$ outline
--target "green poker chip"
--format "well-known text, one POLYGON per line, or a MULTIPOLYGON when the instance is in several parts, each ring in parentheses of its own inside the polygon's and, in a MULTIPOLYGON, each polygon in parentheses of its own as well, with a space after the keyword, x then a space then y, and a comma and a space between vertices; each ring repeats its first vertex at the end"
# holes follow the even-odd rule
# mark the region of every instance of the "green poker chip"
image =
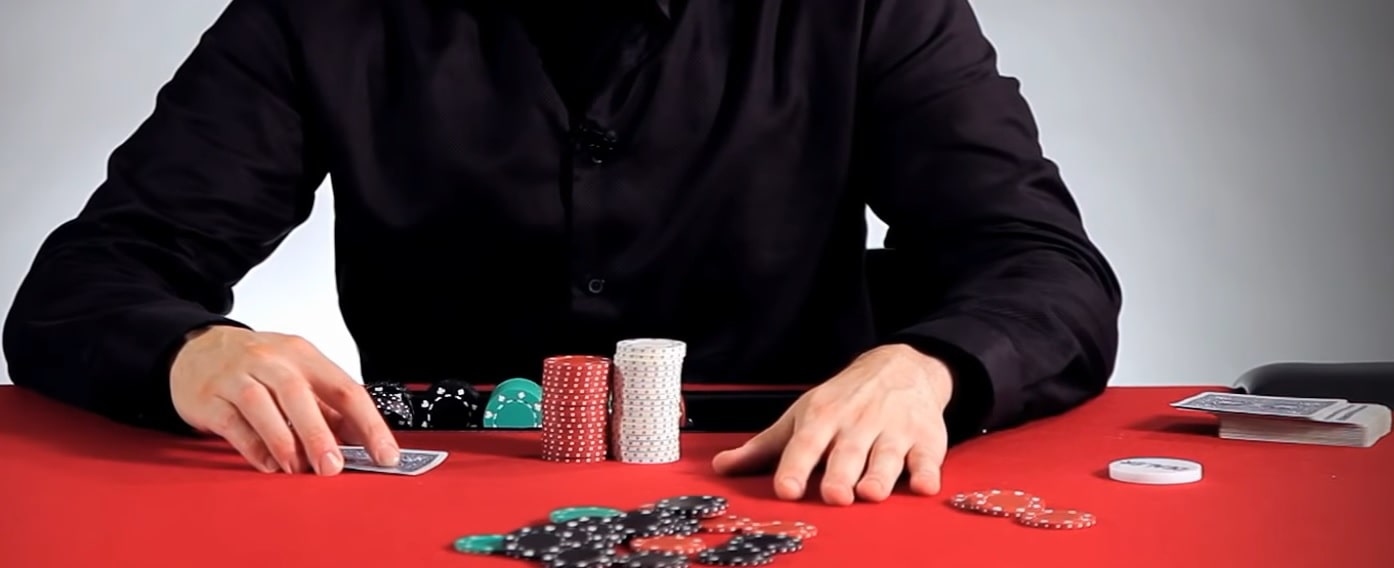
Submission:
POLYGON ((496 384, 492 392, 508 392, 516 390, 523 390, 535 394, 540 397, 543 391, 542 386, 535 382, 525 378, 512 378, 496 384))
POLYGON ((506 388, 501 390, 497 389, 493 392, 485 406, 482 424, 485 428, 535 429, 541 427, 542 398, 541 394, 520 388, 506 388))
POLYGON ((458 552, 472 554, 493 554, 502 551, 504 541, 506 537, 504 535, 489 534, 485 535, 471 535, 458 538, 454 543, 454 549, 458 552))
POLYGON ((553 523, 563 523, 582 518, 603 518, 616 517, 626 514, 621 510, 608 507, 596 506, 576 506, 557 509, 553 511, 549 515, 549 520, 553 523))

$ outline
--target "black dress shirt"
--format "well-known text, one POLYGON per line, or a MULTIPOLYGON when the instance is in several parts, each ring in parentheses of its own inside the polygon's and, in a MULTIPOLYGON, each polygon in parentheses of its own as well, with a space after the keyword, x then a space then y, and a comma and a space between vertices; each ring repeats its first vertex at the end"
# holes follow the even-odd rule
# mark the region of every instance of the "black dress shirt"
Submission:
POLYGON ((482 383, 535 374, 542 358, 559 353, 610 353, 617 339, 648 335, 686 340, 688 382, 812 384, 823 381, 877 343, 905 342, 949 361, 957 380, 951 428, 958 433, 1005 427, 1075 407, 1104 389, 1115 360, 1120 290, 1107 262, 1091 243, 1055 165, 1043 157, 1031 113, 1014 80, 1003 76, 966 0, 521 2, 489 0, 234 0, 159 95, 154 113, 111 156, 108 177, 78 216, 55 230, 42 246, 5 323, 4 345, 15 383, 125 422, 179 428, 167 391, 170 360, 188 330, 229 321, 233 286, 304 220, 326 175, 335 191, 338 294, 344 319, 360 350, 363 380, 426 381, 450 376, 482 383), (864 274, 867 205, 889 224, 888 246, 926 278, 900 313, 907 324, 878 336, 864 274))

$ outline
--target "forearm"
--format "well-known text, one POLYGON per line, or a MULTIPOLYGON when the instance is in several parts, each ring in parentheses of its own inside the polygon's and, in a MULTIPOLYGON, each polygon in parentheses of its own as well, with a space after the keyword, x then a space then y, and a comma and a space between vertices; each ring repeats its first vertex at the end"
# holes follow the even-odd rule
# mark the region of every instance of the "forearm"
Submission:
MULTIPOLYGON (((12 381, 63 402, 127 423, 166 430, 183 429, 183 423, 174 412, 169 395, 168 364, 188 331, 216 323, 239 325, 223 316, 230 305, 227 296, 193 300, 192 287, 172 285, 179 271, 167 266, 165 275, 157 275, 150 266, 120 252, 147 246, 129 240, 88 241, 79 236, 86 224, 80 220, 67 224, 48 239, 20 288, 4 326, 4 347, 12 381)), ((163 264, 177 263, 166 254, 163 264)))
POLYGON ((155 426, 181 426, 169 398, 169 364, 187 332, 211 324, 241 325, 225 318, 232 306, 232 286, 266 257, 309 215, 315 190, 326 175, 322 156, 302 129, 292 35, 283 3, 266 0, 233 0, 159 95, 154 113, 111 156, 107 178, 78 216, 53 232, 41 248, 5 322, 4 345, 14 381, 64 401, 126 421, 155 426))
MULTIPOLYGON (((954 395, 945 416, 956 438, 968 437, 984 430, 1000 429, 1071 409, 1103 391, 1113 370, 1118 338, 1116 324, 1121 299, 1118 286, 1105 267, 1098 272, 1081 268, 1090 264, 1074 261, 1065 253, 1040 249, 984 263, 971 277, 959 279, 936 302, 936 309, 886 340, 908 344, 945 362, 954 380, 954 395)), ((1098 255, 1088 249, 1076 253, 1085 256, 1098 255)))
POLYGON ((869 204, 888 225, 887 244, 922 281, 904 318, 912 321, 886 341, 908 343, 949 363, 955 377, 955 395, 949 413, 960 433, 1002 428, 1069 409, 1102 391, 1112 371, 1117 349, 1117 320, 1122 294, 1111 267, 1087 236, 1082 218, 1055 165, 1043 155, 1034 118, 1015 80, 998 74, 995 51, 981 32, 967 0, 883 0, 868 17, 867 46, 864 63, 865 102, 860 157, 869 204))

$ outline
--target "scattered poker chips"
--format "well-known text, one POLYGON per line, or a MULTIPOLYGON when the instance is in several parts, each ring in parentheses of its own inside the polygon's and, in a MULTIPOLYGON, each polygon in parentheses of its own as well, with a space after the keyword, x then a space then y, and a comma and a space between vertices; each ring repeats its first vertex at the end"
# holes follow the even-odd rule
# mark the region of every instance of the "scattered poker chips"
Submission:
POLYGON ((454 548, 457 552, 477 554, 493 554, 503 551, 503 544, 506 538, 504 535, 498 535, 490 534, 488 535, 472 535, 461 537, 454 542, 454 548))
POLYGON ((741 532, 750 526, 754 522, 748 517, 733 515, 724 515, 724 516, 702 519, 699 524, 700 531, 720 534, 741 532))
POLYGON ((817 536, 818 532, 816 526, 809 523, 794 521, 769 521, 767 522, 751 522, 739 530, 744 534, 764 534, 788 536, 803 540, 807 540, 817 536))
POLYGON ((771 564, 774 559, 774 553, 764 552, 743 547, 722 546, 705 550, 697 555, 696 560, 699 564, 714 566, 763 566, 771 564))
POLYGON ((621 556, 612 564, 612 568, 688 568, 691 564, 686 555, 676 553, 653 551, 646 551, 621 556))
POLYGON ((1081 529, 1093 527, 1096 521, 1093 514, 1075 510, 1041 509, 1022 514, 1018 518, 1018 522, 1023 525, 1034 528, 1055 529, 1081 529))
POLYGON ((610 456, 607 435, 609 416, 611 361, 602 357, 577 355, 550 357, 543 362, 541 393, 542 405, 542 458, 549 461, 569 463, 594 463, 604 461, 610 456))
POLYGON ((630 510, 591 505, 557 508, 548 515, 551 523, 519 528, 507 533, 463 536, 454 542, 454 549, 460 553, 509 557, 549 568, 686 568, 694 565, 717 566, 764 566, 775 562, 776 557, 802 551, 808 535, 817 534, 810 524, 793 521, 756 522, 746 517, 727 514, 729 504, 726 498, 713 495, 685 495, 670 497, 630 510))
POLYGON ((802 549, 802 539, 791 535, 772 533, 755 533, 739 535, 731 539, 725 546, 730 547, 741 547, 776 554, 784 554, 796 552, 802 549))
POLYGON ((1021 525, 1034 528, 1059 529, 1081 529, 1093 527, 1097 521, 1092 513, 1072 509, 1049 508, 1042 497, 1023 491, 1002 489, 989 489, 956 494, 949 499, 950 505, 958 509, 975 513, 1000 517, 1013 518, 1021 525))
POLYGON ((684 555, 694 555, 710 547, 701 537, 689 536, 657 536, 645 538, 635 538, 629 542, 630 548, 636 551, 650 551, 667 552, 684 555))
POLYGON ((589 547, 581 546, 558 551, 546 565, 550 568, 610 568, 616 560, 616 554, 613 550, 596 547, 589 547))
POLYGON ((726 498, 712 495, 690 495, 662 499, 654 505, 658 509, 671 511, 681 515, 703 519, 719 516, 726 512, 729 504, 726 498))
MULTIPOLYGON (((1045 505, 1041 498, 1023 491, 1015 490, 992 489, 970 493, 959 506, 971 511, 995 516, 1016 517, 1024 513, 1041 509, 1045 505)), ((956 503, 960 498, 956 495, 955 499, 956 503)))
POLYGON ((562 523, 573 520, 582 519, 618 517, 623 515, 624 511, 614 508, 599 506, 575 506, 556 509, 549 514, 549 520, 554 523, 562 523))

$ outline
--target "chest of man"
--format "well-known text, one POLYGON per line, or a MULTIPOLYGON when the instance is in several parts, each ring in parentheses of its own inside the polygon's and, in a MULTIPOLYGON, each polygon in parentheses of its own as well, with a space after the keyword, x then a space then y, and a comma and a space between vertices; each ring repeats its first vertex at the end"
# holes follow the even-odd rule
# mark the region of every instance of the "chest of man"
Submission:
MULTIPOLYGON (((558 342, 574 345, 580 328, 598 351, 613 338, 641 334, 701 338, 695 357, 763 332, 771 343, 789 343, 791 328, 808 322, 809 307, 837 295, 843 304, 856 304, 855 274, 828 275, 856 270, 865 240, 864 204, 854 182, 857 35, 850 27, 856 16, 805 2, 693 2, 673 18, 631 29, 596 68, 589 99, 576 105, 549 70, 529 21, 496 3, 415 1, 345 2, 314 8, 301 42, 308 133, 328 164, 335 198, 340 291, 349 325, 398 319, 402 310, 439 314, 442 321, 471 311, 499 325, 555 327, 560 313, 573 331, 557 331, 558 342)), ((532 339, 549 332, 520 330, 532 339)))

